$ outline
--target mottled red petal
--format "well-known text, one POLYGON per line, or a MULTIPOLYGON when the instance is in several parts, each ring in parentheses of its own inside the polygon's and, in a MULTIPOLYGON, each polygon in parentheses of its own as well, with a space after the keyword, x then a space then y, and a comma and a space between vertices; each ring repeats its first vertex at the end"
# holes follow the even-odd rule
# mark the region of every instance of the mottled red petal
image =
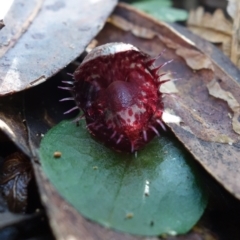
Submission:
POLYGON ((161 118, 163 109, 162 96, 159 90, 160 81, 157 69, 150 64, 150 56, 143 53, 135 47, 129 44, 121 43, 109 43, 93 49, 80 66, 76 70, 74 74, 75 81, 73 91, 77 105, 84 113, 89 131, 93 137, 102 142, 107 146, 117 151, 128 152, 134 152, 144 147, 158 132, 159 121, 161 118))

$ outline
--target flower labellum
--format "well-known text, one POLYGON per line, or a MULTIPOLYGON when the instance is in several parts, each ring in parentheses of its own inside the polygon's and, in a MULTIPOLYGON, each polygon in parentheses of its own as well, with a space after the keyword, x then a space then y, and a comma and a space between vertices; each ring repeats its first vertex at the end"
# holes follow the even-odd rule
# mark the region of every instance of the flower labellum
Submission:
POLYGON ((134 152, 139 150, 145 146, 154 136, 159 135, 158 128, 163 125, 161 117, 163 110, 162 94, 159 90, 160 85, 169 80, 161 80, 158 71, 163 65, 156 67, 154 65, 156 58, 152 58, 148 55, 142 52, 137 48, 130 44, 122 43, 109 43, 94 48, 86 57, 76 70, 73 75, 74 80, 72 88, 68 88, 72 91, 77 106, 71 110, 78 108, 82 110, 86 121, 88 130, 93 137, 107 146, 119 152, 134 152))

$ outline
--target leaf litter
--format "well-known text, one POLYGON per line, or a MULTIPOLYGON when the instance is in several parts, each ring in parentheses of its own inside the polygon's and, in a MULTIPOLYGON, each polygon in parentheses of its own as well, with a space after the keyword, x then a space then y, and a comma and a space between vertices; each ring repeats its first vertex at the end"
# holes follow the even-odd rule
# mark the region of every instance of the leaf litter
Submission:
MULTIPOLYGON (((234 170, 237 166, 237 162, 235 160, 234 156, 235 146, 238 147, 238 142, 233 144, 233 148, 229 150, 229 147, 224 144, 224 146, 221 145, 217 148, 212 144, 210 144, 210 147, 206 145, 204 141, 199 141, 200 144, 204 146, 204 148, 199 147, 199 145, 195 143, 196 142, 193 136, 189 136, 181 132, 178 128, 173 125, 169 125, 173 130, 177 136, 193 154, 197 160, 201 162, 206 169, 231 192, 236 196, 239 197, 238 193, 239 191, 239 187, 237 184, 233 185, 233 181, 237 181, 237 176, 234 170), (227 164, 231 163, 230 164, 230 172, 233 172, 232 177, 227 176, 225 179, 222 174, 226 174, 229 172, 225 165, 220 163, 209 162, 205 161, 205 158, 209 158, 208 154, 206 154, 206 151, 212 152, 211 156, 213 160, 218 160, 220 155, 217 155, 216 153, 222 154, 223 150, 233 153, 233 158, 229 157, 224 158, 227 164), (195 142, 192 145, 190 141, 195 142)), ((143 27, 141 37, 142 35, 144 39, 144 33, 145 29, 149 29, 149 19, 143 15, 139 15, 145 19, 146 23, 146 28, 143 27)), ((188 127, 192 131, 189 126, 179 123, 179 128, 188 127)), ((215 65, 217 63, 214 63, 214 67, 221 76, 221 72, 215 65)), ((226 76, 224 76, 224 69, 222 73, 224 82, 226 80, 226 76)), ((201 118, 196 115, 196 119, 203 122, 201 118)), ((131 21, 128 15, 125 16, 127 21, 131 21)), ((153 54, 152 50, 148 48, 145 49, 153 54)), ((132 11, 127 6, 126 8, 127 11, 132 11)), ((188 43, 192 42, 186 38, 185 39, 188 43)), ((192 109, 193 113, 197 111, 196 109, 192 109)), ((210 48, 205 50, 207 54, 210 48)), ((144 24, 139 24, 139 26, 144 26, 144 24)), ((169 27, 173 32, 174 32, 173 28, 169 27)), ((209 81, 214 78, 209 77, 209 81)), ((166 25, 162 23, 162 25, 166 27, 166 25)), ((227 115, 229 119, 229 111, 227 115)), ((200 44, 200 47, 205 46, 200 44)), ((182 39, 185 38, 181 35, 182 39)), ((179 89, 178 85, 175 86, 179 89)), ((177 34, 178 37, 181 34, 177 34)), ((213 54, 215 51, 213 48, 213 54)), ((221 104, 219 101, 216 102, 221 104)), ((133 15, 135 14, 133 10, 133 15)), ((137 17, 138 21, 140 19, 137 17)), ((133 24, 136 26, 138 24, 133 24)), ((169 108, 170 110, 173 108, 169 108)))
POLYGON ((228 19, 224 13, 222 9, 218 9, 212 14, 204 11, 203 7, 199 7, 195 10, 191 10, 187 21, 187 25, 190 30, 194 33, 215 44, 223 51, 225 55, 229 57, 236 66, 240 67, 240 62, 239 29, 240 29, 239 20, 240 18, 238 13, 240 9, 240 5, 238 1, 232 0, 228 2, 227 10, 232 19, 228 19))

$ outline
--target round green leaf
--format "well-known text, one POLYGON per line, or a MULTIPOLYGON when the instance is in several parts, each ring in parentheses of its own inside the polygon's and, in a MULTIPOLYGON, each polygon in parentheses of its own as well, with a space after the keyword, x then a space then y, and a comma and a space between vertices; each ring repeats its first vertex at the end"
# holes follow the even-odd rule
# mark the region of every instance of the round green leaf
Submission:
POLYGON ((144 235, 158 235, 166 233, 174 234, 187 232, 198 220, 202 214, 206 205, 206 196, 202 191, 199 182, 195 176, 193 168, 185 158, 185 153, 179 149, 178 144, 166 137, 156 138, 141 151, 137 155, 116 153, 93 140, 89 135, 83 122, 77 127, 71 122, 64 121, 50 130, 45 136, 41 143, 40 150, 40 158, 44 172, 62 196, 78 210, 82 215, 103 225, 133 234, 144 235), (53 158, 54 151, 60 151, 62 154, 61 158, 53 158))

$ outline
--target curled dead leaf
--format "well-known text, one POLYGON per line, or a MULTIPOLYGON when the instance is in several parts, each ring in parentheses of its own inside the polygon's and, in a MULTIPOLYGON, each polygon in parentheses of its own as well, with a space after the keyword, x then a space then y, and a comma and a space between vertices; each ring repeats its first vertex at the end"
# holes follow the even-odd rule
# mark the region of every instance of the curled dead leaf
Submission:
POLYGON ((185 48, 180 48, 180 47, 176 50, 176 54, 184 58, 188 66, 195 70, 205 69, 209 69, 213 70, 213 66, 211 60, 204 54, 198 51, 185 48))
POLYGON ((228 4, 227 10, 232 17, 233 21, 228 20, 221 9, 218 9, 212 14, 205 12, 202 7, 197 8, 195 11, 191 11, 187 22, 188 28, 194 33, 213 43, 220 44, 221 49, 231 60, 236 66, 240 67, 240 40, 239 42, 240 36, 239 34, 240 30, 240 5, 239 1, 231 0, 228 4))
POLYGON ((240 134, 240 124, 239 120, 240 116, 240 105, 239 103, 233 95, 232 93, 221 88, 220 84, 215 80, 217 79, 213 79, 212 81, 207 84, 207 89, 208 87, 209 94, 215 97, 223 100, 227 102, 229 107, 233 112, 232 123, 233 129, 236 133, 240 134))
POLYGON ((125 31, 131 31, 135 36, 140 37, 147 39, 151 39, 156 36, 156 32, 155 32, 150 29, 145 28, 140 26, 135 25, 128 21, 127 21, 123 18, 114 14, 108 18, 108 22, 117 27, 120 28, 125 31))
POLYGON ((8 205, 9 210, 17 213, 26 211, 27 201, 28 196, 27 189, 28 185, 32 177, 32 171, 31 164, 28 158, 20 152, 15 152, 17 153, 12 154, 6 158, 1 168, 0 185, 1 191, 4 198, 8 205))
MULTIPOLYGON (((199 29, 201 29, 207 31, 208 29, 213 31, 216 35, 215 38, 212 34, 210 37, 214 37, 213 42, 217 42, 222 41, 222 40, 219 34, 226 35, 230 36, 232 33, 232 22, 226 19, 225 15, 221 9, 218 9, 212 14, 205 12, 204 11, 203 7, 199 7, 195 10, 191 10, 187 22, 188 27, 193 31, 199 29)), ((208 38, 207 34, 206 33, 206 37, 204 33, 204 37, 208 38)))
POLYGON ((194 33, 213 43, 221 44, 220 48, 221 48, 224 53, 228 56, 232 55, 231 54, 231 50, 232 32, 233 25, 231 21, 227 20, 222 10, 221 9, 217 9, 212 15, 210 13, 206 13, 202 7, 200 7, 195 10, 191 10, 187 21, 187 25, 190 30, 194 33))

